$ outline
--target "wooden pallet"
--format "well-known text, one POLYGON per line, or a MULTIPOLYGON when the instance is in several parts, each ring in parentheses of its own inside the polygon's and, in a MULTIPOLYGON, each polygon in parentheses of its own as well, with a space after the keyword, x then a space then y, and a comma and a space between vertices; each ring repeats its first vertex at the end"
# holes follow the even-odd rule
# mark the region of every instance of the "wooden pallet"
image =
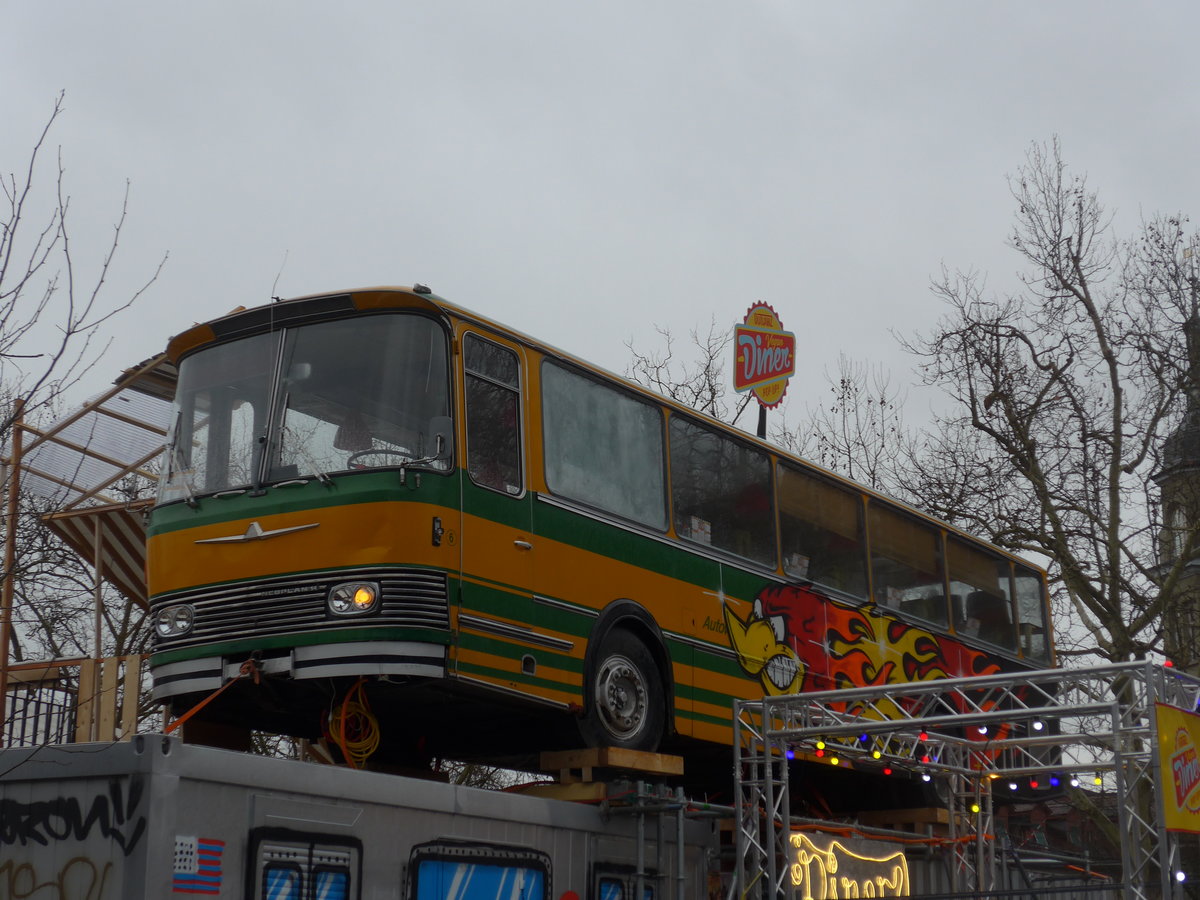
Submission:
POLYGON ((616 773, 640 775, 673 776, 682 775, 684 770, 683 758, 678 756, 619 748, 589 748, 580 750, 544 752, 540 754, 539 767, 543 772, 556 773, 560 784, 566 784, 595 781, 598 772, 608 774, 616 773))

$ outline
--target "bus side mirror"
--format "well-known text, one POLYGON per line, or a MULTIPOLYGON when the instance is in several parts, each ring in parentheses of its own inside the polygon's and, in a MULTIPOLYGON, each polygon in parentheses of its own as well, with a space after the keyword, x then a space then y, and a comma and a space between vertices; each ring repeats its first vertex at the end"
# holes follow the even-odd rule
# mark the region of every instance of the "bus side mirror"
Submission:
POLYGON ((454 435, 452 418, 448 416, 436 416, 430 420, 428 433, 433 435, 433 448, 431 452, 432 458, 438 460, 449 460, 453 458, 454 435))

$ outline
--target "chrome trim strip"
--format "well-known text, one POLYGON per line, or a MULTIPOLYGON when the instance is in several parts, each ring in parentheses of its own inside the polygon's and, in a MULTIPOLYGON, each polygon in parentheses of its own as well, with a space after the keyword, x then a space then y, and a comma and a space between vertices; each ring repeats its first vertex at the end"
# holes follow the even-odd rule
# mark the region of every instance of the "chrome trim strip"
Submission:
POLYGON ((222 660, 218 657, 208 657, 156 666, 151 671, 153 680, 152 699, 157 701, 181 694, 214 691, 222 686, 222 660))
POLYGON ((522 642, 564 652, 568 652, 574 648, 574 642, 540 633, 521 626, 464 613, 460 613, 458 617, 459 627, 467 627, 482 632, 515 639, 522 642))
POLYGON ((457 674, 453 676, 458 680, 470 683, 482 688, 518 698, 524 701, 532 701, 559 710, 568 711, 572 708, 570 704, 545 698, 464 675, 457 674))
POLYGON ((258 521, 252 521, 242 535, 223 536, 215 538, 194 540, 195 544, 224 543, 230 543, 263 540, 285 534, 319 527, 319 523, 312 523, 286 528, 270 530, 264 530, 258 521))
POLYGON ((553 608, 559 609, 574 614, 584 615, 593 618, 598 618, 599 612, 590 608, 576 605, 567 602, 538 595, 532 595, 533 602, 553 608))
POLYGON ((730 659, 737 659, 737 653, 730 647, 711 643, 692 637, 673 632, 663 632, 665 639, 678 642, 704 652, 730 659))

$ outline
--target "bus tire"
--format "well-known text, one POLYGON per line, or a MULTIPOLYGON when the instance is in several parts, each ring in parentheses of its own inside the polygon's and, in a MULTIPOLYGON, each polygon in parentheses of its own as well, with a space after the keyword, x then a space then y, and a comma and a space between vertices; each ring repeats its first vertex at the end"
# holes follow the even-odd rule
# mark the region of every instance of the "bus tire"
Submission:
POLYGON ((587 744, 594 747, 616 747, 648 751, 656 750, 662 737, 665 723, 665 705, 662 679, 651 653, 642 641, 628 630, 615 628, 604 637, 587 681, 586 711, 580 722, 580 731, 587 744))

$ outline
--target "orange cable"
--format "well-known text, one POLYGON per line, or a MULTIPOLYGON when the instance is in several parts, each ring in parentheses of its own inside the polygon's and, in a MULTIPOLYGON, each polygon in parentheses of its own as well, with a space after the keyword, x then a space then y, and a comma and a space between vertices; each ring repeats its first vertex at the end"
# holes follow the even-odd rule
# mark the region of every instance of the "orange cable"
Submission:
POLYGON ((234 677, 171 723, 164 730, 164 734, 169 735, 240 679, 247 676, 252 676, 255 682, 259 681, 258 663, 252 657, 241 664, 238 675, 234 677))

